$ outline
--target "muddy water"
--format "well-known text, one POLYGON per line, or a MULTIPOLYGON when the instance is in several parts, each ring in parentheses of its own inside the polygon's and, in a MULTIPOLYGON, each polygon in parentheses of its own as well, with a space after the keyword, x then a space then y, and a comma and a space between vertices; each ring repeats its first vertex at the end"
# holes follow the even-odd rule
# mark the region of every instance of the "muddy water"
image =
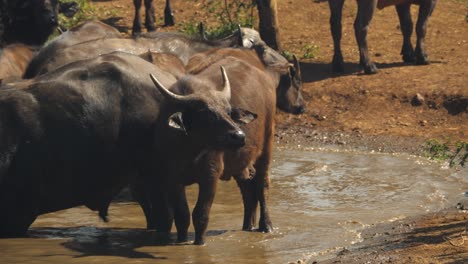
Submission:
MULTIPOLYGON (((96 213, 81 207, 41 216, 33 225, 28 238, 0 239, 0 263, 162 263, 286 263, 300 259, 317 259, 340 248, 349 246, 360 240, 360 229, 370 225, 437 210, 453 205, 468 188, 468 179, 465 172, 446 169, 439 164, 422 159, 403 155, 396 155, 289 149, 282 148, 275 151, 272 173, 272 184, 270 208, 275 229, 271 234, 240 231, 242 220, 242 206, 239 192, 234 182, 221 182, 212 212, 206 246, 180 245, 159 246, 154 244, 153 234, 144 230, 145 222, 140 208, 133 203, 116 203, 110 207, 110 223, 104 223, 99 220, 96 213)), ((191 187, 189 191, 192 204, 197 187, 191 187)))

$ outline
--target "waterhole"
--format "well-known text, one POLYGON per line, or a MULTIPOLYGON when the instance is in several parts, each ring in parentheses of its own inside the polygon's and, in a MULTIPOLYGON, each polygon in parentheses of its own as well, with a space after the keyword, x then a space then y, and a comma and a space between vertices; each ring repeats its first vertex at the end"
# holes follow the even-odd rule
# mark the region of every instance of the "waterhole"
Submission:
MULTIPOLYGON (((97 214, 83 207, 79 207, 40 216, 31 227, 28 238, 0 239, 0 263, 7 263, 180 263, 286 263, 304 259, 316 259, 336 250, 360 241, 360 231, 367 226, 442 209, 455 204, 468 189, 468 180, 465 171, 444 168, 441 164, 417 157, 374 153, 342 152, 309 149, 277 148, 272 163, 269 207, 275 231, 269 234, 241 231, 243 212, 239 190, 233 181, 220 183, 213 207, 205 246, 196 246, 188 244, 155 245, 153 233, 145 230, 144 215, 136 203, 112 203, 109 212, 110 223, 100 221, 97 214)), ((197 186, 191 186, 188 190, 191 208, 193 208, 197 186)), ((191 226, 189 238, 193 239, 193 230, 191 226)))

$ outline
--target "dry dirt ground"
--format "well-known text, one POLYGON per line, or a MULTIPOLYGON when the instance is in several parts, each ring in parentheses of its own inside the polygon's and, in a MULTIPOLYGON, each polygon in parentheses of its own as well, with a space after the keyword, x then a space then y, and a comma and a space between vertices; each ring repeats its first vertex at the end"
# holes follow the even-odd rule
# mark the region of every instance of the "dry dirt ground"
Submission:
MULTIPOLYGON (((329 11, 327 1, 301 0, 278 0, 278 8, 282 49, 297 54, 302 60, 303 95, 307 103, 307 112, 300 116, 278 113, 277 128, 277 143, 282 144, 320 145, 329 144, 341 148, 356 148, 386 152, 405 152, 421 154, 422 143, 429 139, 438 139, 451 142, 460 141, 468 142, 468 0, 440 0, 429 22, 426 38, 426 45, 431 65, 415 66, 402 63, 400 52, 402 39, 395 9, 390 7, 377 11, 371 24, 368 38, 370 53, 380 70, 377 75, 363 75, 358 66, 358 51, 354 37, 353 22, 356 12, 356 1, 346 1, 343 13, 343 33, 342 48, 346 63, 344 74, 332 74, 330 65, 333 49, 328 23, 329 11), (418 93, 425 97, 421 106, 413 106, 411 100, 418 93), (304 55, 311 46, 314 57, 305 59, 304 55)), ((325 263, 468 263, 468 236, 467 232, 468 214, 453 209, 436 214, 427 215, 366 231, 364 243, 342 253, 325 263)), ((94 6, 108 18, 104 21, 112 24, 125 33, 130 33, 133 16, 133 6, 130 0, 93 1, 94 6)), ((173 0, 173 5, 177 26, 158 29, 164 31, 176 31, 184 24, 193 21, 212 23, 208 12, 202 8, 204 1, 173 0)), ((163 0, 155 0, 158 25, 162 25, 163 0)), ((413 21, 417 18, 418 6, 412 6, 413 21)))

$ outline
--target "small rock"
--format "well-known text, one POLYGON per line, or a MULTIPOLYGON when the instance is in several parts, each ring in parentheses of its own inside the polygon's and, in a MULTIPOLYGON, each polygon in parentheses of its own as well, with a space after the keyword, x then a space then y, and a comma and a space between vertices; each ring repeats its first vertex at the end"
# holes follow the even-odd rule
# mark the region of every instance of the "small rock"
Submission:
POLYGON ((411 103, 413 106, 420 106, 424 103, 425 99, 424 98, 421 94, 418 93, 412 98, 411 103))
POLYGON ((427 103, 429 107, 429 108, 433 109, 437 109, 437 104, 433 101, 428 101, 428 103, 427 103))
POLYGON ((428 122, 429 121, 423 120, 422 120, 418 123, 422 126, 426 126, 428 122))

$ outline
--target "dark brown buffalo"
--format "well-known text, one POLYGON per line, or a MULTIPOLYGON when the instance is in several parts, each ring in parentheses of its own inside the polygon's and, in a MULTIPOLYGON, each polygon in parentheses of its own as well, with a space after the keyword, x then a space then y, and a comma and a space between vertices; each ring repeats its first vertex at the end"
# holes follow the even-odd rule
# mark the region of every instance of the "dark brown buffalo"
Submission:
POLYGON ((230 107, 225 98, 221 109, 217 93, 198 93, 185 96, 173 96, 159 87, 155 88, 149 77, 150 73, 155 75, 163 86, 170 86, 176 81, 175 77, 139 57, 124 53, 112 53, 89 60, 78 61, 30 81, 30 86, 19 89, 12 85, 0 91, 0 210, 2 214, 0 221, 0 236, 22 236, 38 215, 80 205, 84 205, 93 210, 104 210, 113 196, 124 186, 139 179, 151 179, 156 189, 166 185, 157 179, 161 174, 155 159, 161 151, 157 151, 159 138, 165 133, 177 133, 181 128, 171 122, 182 111, 185 122, 191 122, 184 135, 197 142, 219 149, 241 145, 243 133, 224 111, 230 107))
MULTIPOLYGON (((355 32, 360 54, 360 65, 364 70, 366 74, 372 74, 378 71, 376 66, 370 59, 367 42, 367 36, 368 28, 376 8, 376 7, 383 8, 389 5, 395 5, 400 21, 400 26, 403 36, 403 44, 401 52, 404 62, 420 64, 427 64, 429 63, 425 49, 424 41, 426 33, 428 19, 436 6, 437 0, 357 0, 358 9, 354 25, 355 32), (417 37, 416 48, 414 51, 411 41, 411 37, 413 30, 413 23, 411 19, 410 8, 411 4, 416 4, 420 5, 417 23, 416 24, 416 31, 417 37)), ((343 58, 341 50, 341 23, 342 11, 344 0, 328 1, 331 13, 330 22, 334 45, 334 53, 332 65, 335 72, 343 72, 343 58)))
POLYGON ((113 27, 96 20, 91 20, 78 25, 64 32, 60 35, 47 43, 44 47, 41 48, 36 56, 32 60, 25 73, 25 78, 33 78, 35 75, 32 71, 40 66, 43 62, 48 60, 50 56, 56 53, 60 50, 69 47, 82 43, 94 40, 106 38, 118 38, 122 36, 119 31, 113 27))
POLYGON ((11 44, 0 50, 0 81, 2 82, 7 79, 21 79, 23 75, 26 68, 33 57, 36 53, 38 49, 32 46, 21 44, 11 44))
MULTIPOLYGON (((272 49, 257 46, 252 49, 236 49, 232 48, 214 49, 197 54, 191 58, 187 66, 188 71, 198 77, 213 79, 211 75, 216 65, 224 65, 230 77, 230 81, 237 86, 231 85, 235 101, 231 100, 232 107, 241 107, 248 110, 264 107, 269 108, 260 111, 260 121, 248 125, 243 128, 247 136, 246 146, 239 151, 231 151, 223 152, 228 158, 220 161, 219 152, 193 150, 192 147, 199 146, 193 142, 188 142, 178 139, 174 139, 175 135, 167 135, 173 139, 161 140, 169 145, 159 148, 164 150, 173 149, 175 153, 164 151, 164 158, 168 159, 165 163, 168 167, 165 172, 177 187, 171 193, 172 205, 162 205, 160 196, 155 195, 153 189, 145 190, 145 186, 152 186, 153 184, 141 184, 134 189, 137 199, 143 208, 147 219, 147 228, 162 231, 169 232, 174 214, 178 233, 178 241, 186 241, 190 214, 186 205, 186 199, 183 186, 195 182, 200 184, 200 195, 204 198, 203 202, 198 202, 193 214, 193 220, 196 231, 195 244, 203 244, 205 231, 207 227, 208 215, 216 184, 212 181, 219 177, 226 180, 233 176, 237 180, 243 196, 244 206, 244 217, 243 230, 252 230, 255 225, 256 208, 260 203, 260 217, 258 231, 268 232, 272 230, 272 225, 268 212, 267 203, 269 178, 268 173, 271 151, 272 137, 269 133, 273 131, 274 123, 275 104, 286 111, 298 113, 303 111, 292 110, 305 107, 301 106, 285 108, 276 101, 277 96, 284 97, 289 101, 288 105, 292 106, 299 101, 304 104, 299 89, 301 85, 294 85, 289 82, 284 82, 284 78, 292 80, 290 73, 292 67, 283 57, 281 61, 275 57, 278 53, 272 49), (161 213, 167 207, 175 209, 174 212, 161 213), (243 103, 252 104, 247 108, 243 107, 243 103), (265 91, 266 87, 273 87, 272 91, 265 91), (294 96, 285 96, 285 94, 294 94, 294 96), (242 102, 237 105, 237 99, 242 102)), ((240 110, 232 111, 232 115, 243 117, 241 122, 250 122, 240 110)), ((191 93, 193 88, 181 88, 177 86, 172 89, 181 93, 191 93)), ((174 123, 183 124, 183 120, 174 123)))
POLYGON ((1 35, 1 40, 2 44, 23 43, 29 45, 34 45, 39 46, 43 44, 58 25, 58 0, 1 0, 0 10, 2 22, 0 21, 3 27, 3 31, 1 35))
MULTIPOLYGON (((156 31, 154 8, 153 4, 153 0, 144 0, 145 10, 145 26, 148 31, 156 31)), ((141 5, 143 0, 133 0, 134 4, 135 12, 134 20, 132 29, 132 33, 135 34, 141 33, 142 29, 140 14, 141 5)), ((171 6, 170 0, 166 0, 166 3, 164 11, 164 21, 166 26, 170 26, 175 24, 174 19, 173 12, 171 6)))
MULTIPOLYGON (((255 224, 256 208, 260 204, 260 217, 258 230, 264 232, 272 232, 272 226, 267 206, 269 183, 269 167, 274 136, 276 95, 276 89, 280 81, 278 70, 273 70, 266 68, 254 50, 247 50, 228 49, 206 57, 209 62, 198 66, 193 65, 193 78, 205 82, 220 85, 224 82, 217 72, 220 67, 224 67, 232 92, 230 101, 231 108, 227 109, 233 119, 238 120, 245 134, 245 145, 238 149, 226 150, 212 148, 200 142, 194 141, 189 138, 173 134, 167 134, 158 149, 164 149, 164 155, 168 182, 174 188, 169 188, 168 199, 168 205, 175 211, 168 213, 169 217, 162 218, 157 206, 161 197, 152 197, 151 190, 139 189, 140 193, 146 193, 140 201, 144 206, 149 228, 155 228, 161 230, 161 226, 165 226, 168 233, 174 217, 178 233, 178 241, 187 241, 187 231, 190 221, 190 215, 186 200, 184 186, 195 183, 199 184, 199 197, 192 214, 192 218, 195 229, 195 244, 204 244, 210 209, 215 195, 218 179, 229 180, 232 176, 237 181, 242 193, 244 205, 244 217, 243 230, 252 230, 255 224)), ((176 84, 171 90, 178 93, 186 94, 196 93, 200 90, 206 90, 208 86, 185 86, 176 84)), ((176 123, 181 124, 181 134, 185 134, 185 128, 193 126, 183 118, 176 123)), ((285 71, 290 67, 285 64, 285 71)))

